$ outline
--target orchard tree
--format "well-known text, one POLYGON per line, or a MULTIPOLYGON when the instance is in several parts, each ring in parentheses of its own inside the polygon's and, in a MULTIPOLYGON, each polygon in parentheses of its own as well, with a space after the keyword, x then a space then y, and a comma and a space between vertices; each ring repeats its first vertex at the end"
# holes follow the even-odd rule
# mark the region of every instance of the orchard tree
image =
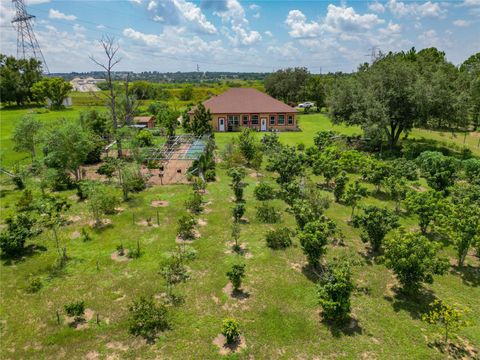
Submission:
POLYGON ((407 210, 413 214, 417 215, 421 232, 424 234, 426 234, 428 227, 435 219, 437 213, 439 209, 441 198, 439 193, 435 191, 427 191, 423 192, 411 191, 407 193, 405 204, 406 203, 407 210))
POLYGON ((443 275, 448 268, 448 260, 437 256, 439 245, 418 233, 409 233, 402 230, 396 232, 394 236, 384 240, 384 258, 386 267, 393 271, 407 294, 412 294, 417 293, 423 282, 432 284, 434 275, 443 275))
POLYGON ((186 241, 195 239, 195 233, 194 228, 197 223, 195 219, 192 215, 186 214, 184 215, 178 219, 177 234, 182 240, 186 241))
POLYGON ((254 132, 249 128, 244 128, 238 139, 239 148, 241 153, 247 162, 248 165, 250 165, 254 158, 257 150, 254 132))
POLYGON ((416 160, 423 174, 426 178, 429 186, 438 191, 446 190, 446 188, 453 185, 457 177, 457 170, 459 167, 459 161, 452 157, 446 156, 439 152, 431 151, 424 151, 416 160))
POLYGON ((274 171, 278 173, 277 182, 282 185, 289 183, 297 177, 302 175, 305 170, 305 162, 306 160, 303 154, 296 151, 294 147, 285 146, 278 152, 271 157, 267 165, 267 171, 274 171))
POLYGON ((5 221, 7 228, 0 233, 0 248, 4 256, 11 257, 22 255, 25 249, 25 242, 30 239, 38 235, 41 231, 36 226, 36 220, 27 214, 20 213, 12 217, 8 217, 5 221))
POLYGON ((308 262, 314 269, 318 269, 320 266, 320 260, 326 251, 326 246, 330 237, 335 231, 335 223, 323 216, 322 218, 316 221, 307 223, 298 235, 302 249, 307 258, 308 262))
POLYGON ((384 179, 383 182, 384 187, 386 188, 390 195, 390 197, 395 203, 395 209, 398 214, 400 211, 400 207, 401 203, 406 197, 408 187, 405 178, 401 177, 397 175, 393 175, 384 179))
POLYGON ((242 280, 245 276, 245 269, 246 265, 244 264, 234 264, 232 267, 226 274, 233 286, 234 290, 235 291, 239 291, 241 287, 242 281, 242 280))
POLYGON ((392 170, 391 166, 387 163, 382 161, 372 161, 369 166, 362 171, 362 175, 363 179, 367 181, 376 186, 376 191, 380 193, 380 188, 386 178, 387 178, 392 174, 392 170))
POLYGON ((344 195, 346 186, 349 180, 345 171, 342 171, 335 179, 335 185, 333 193, 334 191, 335 202, 340 202, 344 195))
POLYGON ((323 311, 323 316, 326 320, 338 322, 344 321, 349 316, 351 309, 351 295, 355 287, 352 278, 351 270, 349 264, 346 262, 339 262, 327 267, 325 271, 322 274, 317 289, 319 303, 323 311))
POLYGON ((236 202, 232 208, 232 215, 235 223, 236 222, 240 222, 241 219, 245 213, 245 207, 244 203, 238 202, 236 202))
POLYGON ((362 231, 361 235, 361 239, 364 243, 369 242, 374 253, 378 253, 381 247, 384 238, 389 231, 399 226, 398 216, 396 215, 386 208, 382 208, 372 205, 363 207, 363 214, 355 216, 354 223, 356 227, 361 227, 362 231))
POLYGON ((37 119, 30 115, 24 115, 21 119, 16 125, 13 132, 14 150, 19 152, 24 151, 28 151, 31 155, 33 161, 36 156, 36 149, 35 149, 39 142, 39 134, 42 127, 41 123, 37 119))
POLYGON ((239 341, 240 337, 240 329, 238 321, 232 318, 228 318, 223 320, 222 327, 222 335, 224 335, 226 339, 227 344, 233 344, 239 341))
POLYGON ((234 191, 235 199, 236 202, 242 202, 243 200, 243 190, 246 185, 243 181, 246 175, 246 170, 242 167, 234 167, 236 168, 231 168, 228 172, 228 174, 231 178, 232 180, 230 185, 233 191, 234 191))
POLYGON ((59 109, 63 107, 63 102, 64 100, 72 89, 72 85, 70 83, 59 77, 55 77, 51 78, 45 78, 35 83, 32 87, 32 91, 35 98, 42 102, 46 99, 50 99, 51 103, 50 107, 53 109, 59 109))
POLYGON ((88 201, 87 205, 91 212, 97 227, 101 225, 101 216, 104 214, 113 214, 115 211, 115 206, 117 206, 119 202, 118 198, 112 192, 108 187, 102 184, 94 182, 89 182, 85 184, 88 201))
POLYGON ((464 311, 447 304, 441 300, 437 299, 429 305, 430 310, 422 315, 422 320, 431 324, 438 324, 443 327, 444 333, 444 340, 445 344, 448 344, 449 336, 456 331, 465 326, 469 323, 463 319, 464 311))
POLYGON ((84 131, 77 123, 71 122, 56 122, 46 133, 43 143, 43 151, 45 156, 44 160, 47 167, 72 173, 77 181, 81 179, 80 167, 86 160, 88 155, 94 146, 89 133, 84 131))
POLYGON ((255 198, 260 201, 264 201, 273 200, 275 197, 275 192, 273 187, 267 183, 265 182, 261 182, 255 187, 254 192, 255 198))
POLYGON ((351 222, 353 219, 355 210, 359 202, 362 198, 366 196, 367 192, 366 188, 360 185, 360 183, 357 179, 353 184, 349 184, 346 189, 343 197, 344 205, 351 206, 352 210, 350 220, 351 222))
POLYGON ((157 304, 153 298, 154 297, 143 297, 143 296, 136 300, 128 307, 129 313, 128 326, 129 324, 129 331, 132 335, 141 336, 150 341, 153 341, 158 332, 168 330, 170 327, 167 308, 164 304, 157 304))

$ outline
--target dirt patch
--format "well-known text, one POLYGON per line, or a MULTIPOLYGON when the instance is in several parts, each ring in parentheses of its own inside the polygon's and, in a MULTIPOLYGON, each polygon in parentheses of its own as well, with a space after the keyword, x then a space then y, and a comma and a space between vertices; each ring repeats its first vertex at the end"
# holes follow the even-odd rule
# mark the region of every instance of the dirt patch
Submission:
POLYGON ((220 299, 214 295, 211 296, 211 297, 213 301, 216 305, 219 305, 220 303, 220 299))
POLYGON ((249 172, 249 176, 255 179, 262 178, 263 176, 263 174, 255 172, 251 172, 250 174, 249 172))
POLYGON ((117 214, 124 212, 126 210, 122 207, 117 207, 114 209, 117 214))
POLYGON ((302 272, 302 267, 303 269, 304 264, 300 263, 296 263, 290 262, 289 263, 290 268, 296 271, 301 272, 302 272))
POLYGON ((137 225, 142 226, 151 227, 155 228, 159 227, 159 225, 155 223, 153 223, 152 219, 150 222, 146 220, 142 220, 138 222, 136 222, 137 225))
POLYGON ((95 313, 92 309, 88 308, 86 308, 83 316, 84 317, 75 319, 74 317, 70 317, 65 315, 65 320, 68 325, 76 330, 80 330, 84 329, 89 328, 89 321, 91 321, 95 313))
POLYGON ((112 220, 110 219, 101 219, 100 223, 96 224, 98 223, 94 220, 93 220, 89 222, 88 223, 90 227, 96 229, 100 229, 108 227, 112 225, 112 220))
POLYGON ((132 259, 128 258, 128 254, 129 250, 124 248, 123 255, 120 255, 118 251, 114 251, 111 255, 111 259, 114 261, 121 262, 127 262, 131 260, 132 259))
POLYGON ((169 206, 169 202, 167 201, 159 200, 155 200, 151 202, 151 206, 154 207, 165 207, 169 206))
POLYGON ((225 294, 232 298, 236 299, 240 301, 244 301, 248 299, 250 297, 250 293, 245 289, 240 289, 236 290, 234 289, 232 284, 229 282, 222 290, 225 294))
POLYGON ((206 226, 208 222, 206 221, 208 220, 202 219, 198 219, 198 225, 202 227, 206 226))
POLYGON ((80 216, 76 215, 72 215, 67 218, 67 222, 71 224, 71 223, 75 223, 80 221, 83 219, 80 216))
POLYGON ((123 295, 120 297, 116 299, 113 300, 116 302, 118 302, 124 300, 126 297, 125 293, 124 295, 123 295))
MULTIPOLYGON (((185 240, 179 236, 177 236, 175 241, 177 242, 175 243, 181 244, 185 243, 188 244, 193 242, 193 240, 185 240)), ((199 239, 201 236, 201 235, 198 230, 193 230, 195 239, 199 239)))
POLYGON ((74 194, 74 195, 69 196, 68 199, 71 201, 76 202, 80 199, 79 198, 78 196, 74 194))
POLYGON ((363 352, 361 355, 361 359, 370 360, 377 359, 377 358, 376 354, 370 351, 366 351, 368 352, 363 352))
POLYGON ((70 239, 73 240, 78 238, 82 235, 81 234, 79 231, 75 231, 71 234, 70 239))
POLYGON ((395 279, 391 279, 386 285, 385 287, 384 294, 385 295, 389 297, 394 297, 395 295, 395 289, 397 285, 397 283, 395 279))
POLYGON ((238 340, 235 342, 231 344, 227 344, 225 336, 223 334, 219 334, 212 342, 215 346, 217 346, 221 355, 227 355, 240 352, 247 347, 246 342, 244 336, 240 336, 238 340))
POLYGON ((107 342, 106 347, 109 349, 123 351, 123 352, 128 350, 129 348, 128 346, 120 342, 116 341, 113 341, 108 343, 107 342))
POLYGON ((226 243, 227 249, 223 252, 226 254, 238 254, 243 256, 247 259, 253 258, 253 255, 249 250, 246 243, 242 243, 238 246, 241 248, 237 251, 234 250, 235 241, 230 241, 226 243))
POLYGON ((86 359, 89 360, 94 360, 99 359, 100 354, 96 351, 91 351, 86 354, 86 359))

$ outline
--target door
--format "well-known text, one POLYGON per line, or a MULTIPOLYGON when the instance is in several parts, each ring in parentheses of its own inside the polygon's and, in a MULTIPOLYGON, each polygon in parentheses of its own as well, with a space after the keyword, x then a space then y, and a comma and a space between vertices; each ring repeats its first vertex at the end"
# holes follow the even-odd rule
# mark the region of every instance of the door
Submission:
POLYGON ((261 118, 261 131, 266 131, 267 129, 267 119, 265 118, 261 118))
POLYGON ((224 132, 225 130, 225 119, 223 118, 219 118, 219 131, 224 132))

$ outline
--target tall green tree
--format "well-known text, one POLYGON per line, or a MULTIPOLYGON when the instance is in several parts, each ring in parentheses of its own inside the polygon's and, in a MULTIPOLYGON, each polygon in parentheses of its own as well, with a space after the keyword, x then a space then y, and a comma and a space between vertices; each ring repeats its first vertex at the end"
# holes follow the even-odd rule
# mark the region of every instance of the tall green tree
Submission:
POLYGON ((39 102, 43 102, 47 99, 51 101, 50 107, 53 109, 58 109, 62 108, 63 104, 63 100, 67 97, 69 93, 72 89, 72 85, 70 83, 59 77, 52 78, 45 78, 35 83, 32 87, 32 91, 34 96, 39 102))
POLYGON ((21 119, 15 126, 13 133, 13 140, 15 144, 14 149, 16 151, 26 151, 30 152, 33 161, 36 156, 36 147, 39 142, 39 134, 42 127, 40 122, 37 119, 30 115, 24 115, 21 119))
POLYGON ((309 71, 305 68, 296 67, 298 68, 290 68, 279 70, 266 77, 264 81, 265 89, 268 94, 285 102, 296 102, 301 101, 304 94, 304 88, 310 76, 309 71))
POLYGON ((206 109, 202 103, 199 103, 195 109, 192 118, 190 118, 190 122, 189 127, 190 131, 195 135, 200 136, 207 134, 211 134, 213 132, 213 128, 211 122, 212 118, 210 110, 206 109))

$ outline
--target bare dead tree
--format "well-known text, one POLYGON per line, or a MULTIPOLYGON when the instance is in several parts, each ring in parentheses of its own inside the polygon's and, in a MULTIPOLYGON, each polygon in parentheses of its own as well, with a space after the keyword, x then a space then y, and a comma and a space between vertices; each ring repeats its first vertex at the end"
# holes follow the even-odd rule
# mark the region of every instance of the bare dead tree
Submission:
POLYGON ((117 144, 117 154, 118 158, 123 158, 121 137, 118 131, 118 123, 116 107, 116 95, 113 84, 112 73, 112 69, 122 60, 117 55, 119 48, 118 44, 115 41, 114 37, 106 35, 100 40, 100 44, 102 47, 106 57, 106 61, 104 64, 98 60, 92 55, 90 57, 91 61, 102 68, 106 71, 108 88, 109 88, 109 95, 107 95, 109 102, 108 106, 109 106, 111 112, 113 132, 114 138, 117 144))

